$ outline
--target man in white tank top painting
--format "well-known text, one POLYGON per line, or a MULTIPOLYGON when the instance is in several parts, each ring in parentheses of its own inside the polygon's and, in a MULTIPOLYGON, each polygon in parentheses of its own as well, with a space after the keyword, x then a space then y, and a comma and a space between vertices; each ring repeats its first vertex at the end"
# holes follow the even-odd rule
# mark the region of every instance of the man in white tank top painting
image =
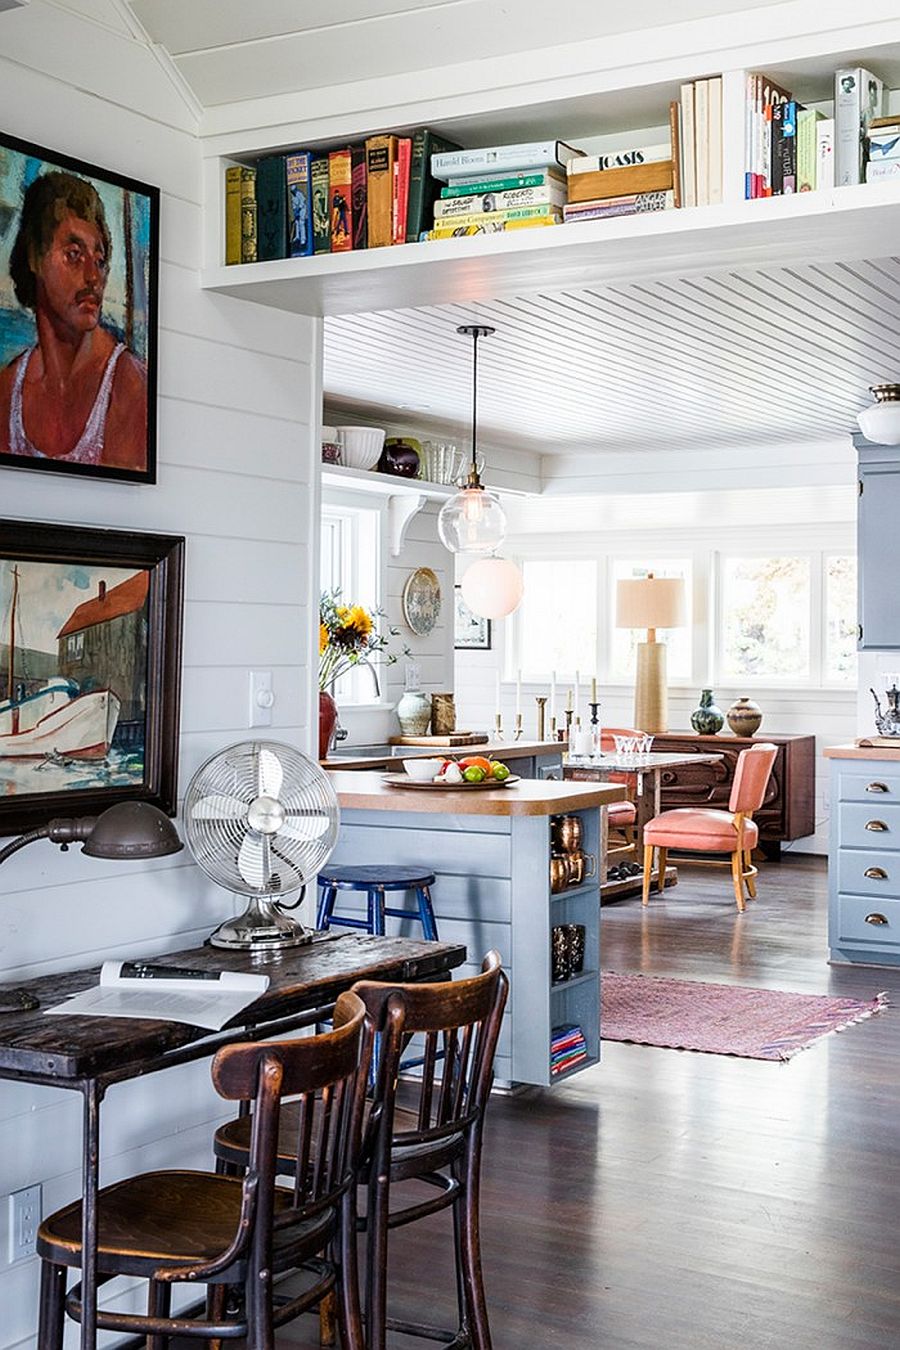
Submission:
POLYGON ((101 199, 91 183, 69 172, 51 171, 33 180, 24 195, 19 230, 10 255, 9 269, 18 303, 34 312, 38 340, 0 371, 0 453, 131 470, 145 469, 147 456, 147 374, 145 365, 100 322, 112 244, 101 199))

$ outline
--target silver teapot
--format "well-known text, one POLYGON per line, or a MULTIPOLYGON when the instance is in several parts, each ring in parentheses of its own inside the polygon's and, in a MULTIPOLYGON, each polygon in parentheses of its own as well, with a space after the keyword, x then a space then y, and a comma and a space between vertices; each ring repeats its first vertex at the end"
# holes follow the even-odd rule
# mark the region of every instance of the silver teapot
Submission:
POLYGON ((885 692, 888 705, 887 710, 883 711, 877 694, 874 689, 870 689, 875 703, 875 721, 878 734, 882 736, 900 738, 900 688, 898 688, 898 676, 894 675, 885 678, 885 692))

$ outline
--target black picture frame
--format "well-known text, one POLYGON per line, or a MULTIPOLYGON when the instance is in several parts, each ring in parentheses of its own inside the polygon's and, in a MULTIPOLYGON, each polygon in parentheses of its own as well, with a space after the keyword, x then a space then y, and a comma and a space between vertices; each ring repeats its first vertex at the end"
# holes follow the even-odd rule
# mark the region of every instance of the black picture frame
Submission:
POLYGON ((462 596, 461 585, 457 584, 454 589, 454 650, 492 650, 492 621, 488 618, 476 615, 470 610, 462 596))
MULTIPOLYGON (((38 329, 30 307, 6 287, 11 303, 0 303, 0 466, 154 485, 157 471, 157 411, 160 195, 158 187, 0 132, 0 193, 0 274, 5 282, 11 279, 10 265, 20 231, 26 187, 53 169, 87 182, 100 202, 111 242, 95 326, 125 350, 111 353, 102 370, 111 368, 109 402, 104 413, 102 377, 81 434, 88 434, 89 418, 95 414, 102 427, 93 442, 107 462, 81 462, 48 455, 43 458, 22 447, 20 434, 29 437, 15 388, 21 356, 38 342, 38 329)), ((21 271, 25 247, 18 256, 21 271)), ((85 294, 85 305, 96 303, 85 294)))
POLYGON ((29 614, 25 632, 55 631, 56 653, 20 647, 18 634, 13 643, 14 660, 9 667, 10 625, 3 630, 0 647, 0 835, 17 834, 42 825, 55 817, 93 815, 122 800, 146 800, 174 816, 177 805, 185 541, 183 537, 0 519, 0 623, 9 623, 14 594, 20 611, 27 578, 31 579, 31 596, 58 594, 51 612, 29 614), (112 740, 102 760, 93 752, 76 749, 71 758, 53 745, 56 735, 73 737, 73 731, 58 732, 56 723, 39 715, 48 702, 50 684, 68 682, 84 706, 92 696, 91 718, 106 717, 105 732, 113 724, 112 740), (118 710, 98 713, 97 699, 113 690, 100 665, 117 659, 136 690, 140 714, 119 726, 119 712, 130 706, 122 689, 118 710), (13 694, 20 736, 27 721, 43 729, 24 745, 3 738, 13 736, 13 694), (19 679, 15 668, 32 661, 32 677, 19 679), (73 585, 81 588, 83 597, 72 611, 73 585), (82 682, 73 680, 69 660, 77 661, 82 682), (101 576, 109 571, 115 586, 108 588, 101 576), (45 772, 47 785, 31 790, 45 772), (27 568, 27 564, 48 564, 49 569, 27 568), (71 616, 58 629, 59 614, 71 616), (123 742, 117 747, 116 732, 122 732, 123 742), (71 785, 59 787, 60 775, 71 785), (56 675, 46 672, 55 661, 56 675), (136 654, 128 667, 129 649, 136 654), (14 565, 21 576, 13 581, 14 565), (37 672, 43 655, 45 669, 37 672))

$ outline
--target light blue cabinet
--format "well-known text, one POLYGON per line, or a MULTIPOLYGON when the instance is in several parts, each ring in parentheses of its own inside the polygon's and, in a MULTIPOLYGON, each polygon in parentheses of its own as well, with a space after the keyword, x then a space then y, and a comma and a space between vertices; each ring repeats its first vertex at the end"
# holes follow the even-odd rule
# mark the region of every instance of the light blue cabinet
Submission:
POLYGON ((878 446, 857 439, 859 458, 858 551, 859 650, 900 650, 900 606, 897 599, 898 551, 897 531, 900 520, 900 447, 878 446))
POLYGON ((887 752, 885 756, 845 759, 831 757, 831 833, 829 863, 829 958, 832 962, 900 966, 900 754, 887 752))

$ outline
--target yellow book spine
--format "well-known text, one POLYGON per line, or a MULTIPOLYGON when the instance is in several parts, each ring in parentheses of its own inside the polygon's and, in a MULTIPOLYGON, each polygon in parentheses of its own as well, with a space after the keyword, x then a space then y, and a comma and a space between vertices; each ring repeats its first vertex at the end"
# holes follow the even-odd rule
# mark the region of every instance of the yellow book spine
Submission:
POLYGON ((241 166, 229 166, 225 172, 225 265, 241 263, 241 166))

